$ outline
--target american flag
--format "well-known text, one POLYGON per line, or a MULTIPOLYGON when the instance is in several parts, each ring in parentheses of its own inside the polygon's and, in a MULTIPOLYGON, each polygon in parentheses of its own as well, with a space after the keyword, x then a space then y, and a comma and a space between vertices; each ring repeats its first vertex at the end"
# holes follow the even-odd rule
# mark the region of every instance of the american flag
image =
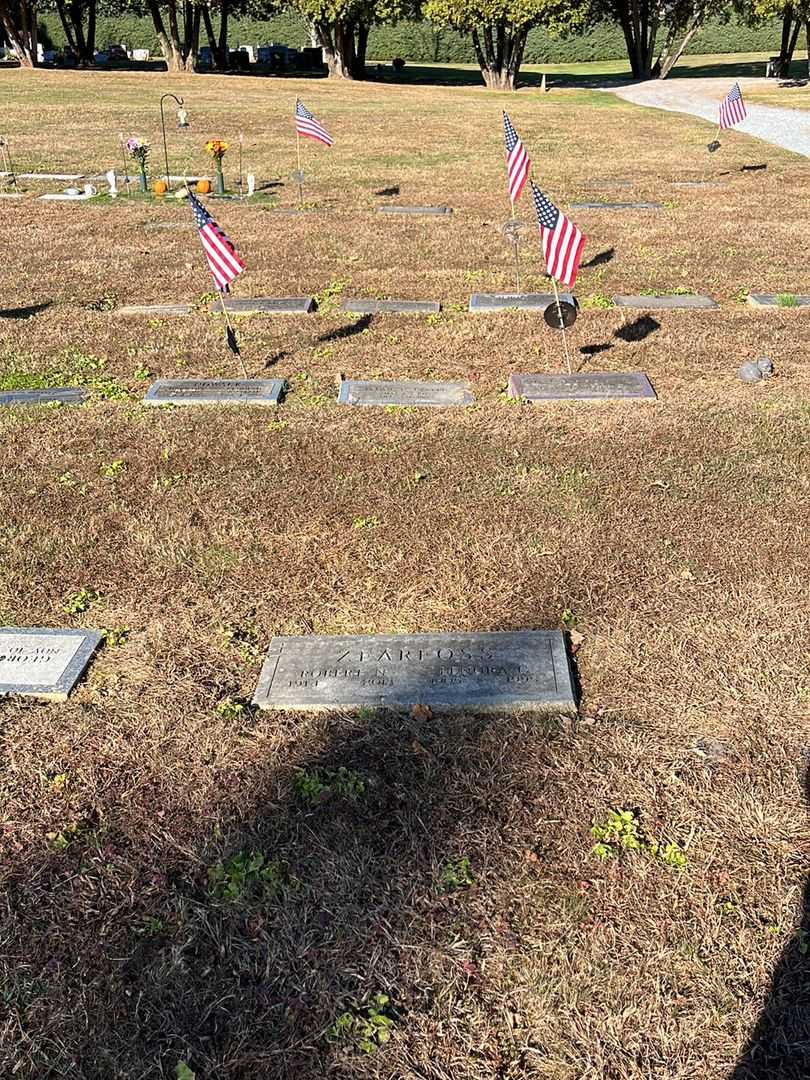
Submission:
POLYGON ((244 270, 245 266, 228 237, 193 193, 189 192, 189 198, 193 213, 195 224, 199 231, 199 235, 210 271, 218 291, 227 292, 229 284, 244 270))
POLYGON ((328 147, 333 145, 333 139, 323 127, 306 108, 301 101, 297 99, 295 113, 296 131, 299 135, 311 138, 324 144, 328 147))
POLYGON ((527 179, 531 161, 524 146, 507 115, 504 110, 503 116, 509 192, 510 201, 514 204, 520 196, 527 179))
POLYGON ((746 118, 747 112, 739 84, 736 82, 720 106, 719 119, 719 127, 723 130, 731 128, 746 118))
POLYGON ((532 195, 537 217, 548 274, 570 288, 575 284, 585 239, 579 229, 531 182, 532 195))

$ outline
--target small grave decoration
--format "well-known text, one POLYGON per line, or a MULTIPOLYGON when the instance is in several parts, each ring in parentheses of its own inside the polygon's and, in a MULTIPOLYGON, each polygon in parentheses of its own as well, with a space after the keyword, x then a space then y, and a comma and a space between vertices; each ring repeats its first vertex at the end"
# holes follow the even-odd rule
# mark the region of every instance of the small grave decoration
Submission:
POLYGON ((214 162, 215 172, 216 194, 223 195, 225 192, 224 180, 222 168, 222 160, 230 145, 222 140, 215 139, 208 141, 205 145, 206 152, 210 155, 214 162))
POLYGON ((138 139, 134 137, 130 137, 126 142, 126 147, 128 154, 136 161, 139 171, 139 182, 140 190, 145 193, 148 189, 146 170, 147 161, 150 151, 150 145, 144 141, 138 139))

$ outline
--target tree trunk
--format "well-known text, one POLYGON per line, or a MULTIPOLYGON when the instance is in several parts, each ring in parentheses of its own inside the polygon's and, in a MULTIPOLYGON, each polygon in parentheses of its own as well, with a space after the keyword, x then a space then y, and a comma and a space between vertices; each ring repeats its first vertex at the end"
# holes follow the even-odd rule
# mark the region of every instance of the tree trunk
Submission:
MULTIPOLYGON (((660 71, 659 78, 665 79, 680 59, 692 39, 703 26, 704 19, 701 17, 699 21, 695 20, 692 25, 685 34, 677 50, 673 53, 669 53, 669 50, 664 51, 659 58, 660 71)), ((668 47, 671 49, 671 42, 668 47)))
POLYGON ((320 46, 322 47, 330 78, 354 79, 363 77, 364 69, 365 51, 368 33, 368 28, 363 25, 338 21, 333 24, 315 23, 320 46), (357 31, 362 51, 362 59, 360 58, 355 37, 357 31))
POLYGON ((22 68, 34 68, 37 64, 37 24, 35 3, 31 0, 19 0, 15 11, 6 3, 0 4, 0 16, 7 39, 17 55, 22 68))
POLYGON ((806 48, 807 56, 807 65, 808 79, 810 79, 810 21, 805 23, 806 48))
POLYGON ((64 5, 64 0, 56 0, 56 4, 57 10, 66 40, 67 45, 74 53, 78 54, 78 48, 74 37, 72 24, 68 18, 64 5))
POLYGON ((504 20, 492 26, 486 25, 472 29, 471 36, 474 50, 484 83, 490 89, 502 91, 514 91, 522 62, 527 33, 525 29, 515 30, 504 20))
POLYGON ((169 72, 176 73, 194 70, 198 48, 200 13, 188 2, 184 4, 184 41, 180 36, 177 8, 175 0, 170 0, 168 7, 168 31, 164 22, 157 0, 147 0, 147 6, 153 21, 154 28, 164 54, 169 72))
POLYGON ((651 75, 654 46, 658 25, 657 15, 651 16, 649 0, 614 0, 613 8, 615 17, 620 23, 624 37, 633 77, 637 79, 649 79, 651 75))
POLYGON ((229 25, 229 9, 227 0, 222 0, 220 11, 220 20, 217 46, 215 51, 218 65, 223 69, 230 69, 230 53, 228 41, 229 25))
POLYGON ((780 49, 777 70, 777 78, 789 78, 789 70, 797 44, 802 22, 801 18, 797 16, 792 5, 788 5, 784 10, 780 49))

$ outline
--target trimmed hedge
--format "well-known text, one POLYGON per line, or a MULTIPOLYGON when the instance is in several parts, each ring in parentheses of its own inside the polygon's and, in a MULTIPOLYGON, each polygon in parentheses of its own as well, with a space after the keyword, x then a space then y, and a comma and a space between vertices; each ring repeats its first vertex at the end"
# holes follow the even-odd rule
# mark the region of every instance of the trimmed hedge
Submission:
MULTIPOLYGON (((454 32, 437 28, 426 22, 402 22, 396 25, 375 27, 370 34, 368 56, 384 62, 400 56, 410 62, 475 63, 475 57, 469 38, 454 32)), ((621 59, 627 55, 620 28, 603 22, 583 34, 555 39, 537 28, 529 33, 524 59, 526 63, 566 63, 621 59)), ((691 42, 688 52, 694 54, 753 52, 778 52, 781 23, 776 20, 756 30, 736 22, 711 21, 691 42)), ((241 44, 265 44, 280 42, 299 47, 309 45, 309 34, 305 23, 291 12, 266 21, 246 19, 232 21, 230 39, 232 49, 241 44)), ((150 19, 133 16, 120 17, 99 17, 97 29, 97 42, 100 48, 109 43, 119 43, 132 48, 148 48, 156 56, 161 53, 150 19)), ((52 42, 57 49, 66 43, 57 15, 43 15, 40 20, 43 44, 52 42)))

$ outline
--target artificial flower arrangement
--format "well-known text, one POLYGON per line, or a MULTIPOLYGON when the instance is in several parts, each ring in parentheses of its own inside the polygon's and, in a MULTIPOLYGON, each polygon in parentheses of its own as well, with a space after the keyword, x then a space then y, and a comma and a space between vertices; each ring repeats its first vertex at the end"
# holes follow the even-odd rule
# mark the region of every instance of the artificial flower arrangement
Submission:
POLYGON ((221 195, 225 193, 222 165, 222 160, 229 147, 229 144, 219 139, 214 139, 208 141, 205 145, 206 152, 210 155, 214 162, 216 174, 216 193, 221 195))
POLYGON ((144 141, 131 136, 126 142, 126 148, 128 153, 137 163, 139 170, 140 191, 145 192, 148 190, 147 184, 146 167, 148 158, 150 151, 150 145, 144 141))

